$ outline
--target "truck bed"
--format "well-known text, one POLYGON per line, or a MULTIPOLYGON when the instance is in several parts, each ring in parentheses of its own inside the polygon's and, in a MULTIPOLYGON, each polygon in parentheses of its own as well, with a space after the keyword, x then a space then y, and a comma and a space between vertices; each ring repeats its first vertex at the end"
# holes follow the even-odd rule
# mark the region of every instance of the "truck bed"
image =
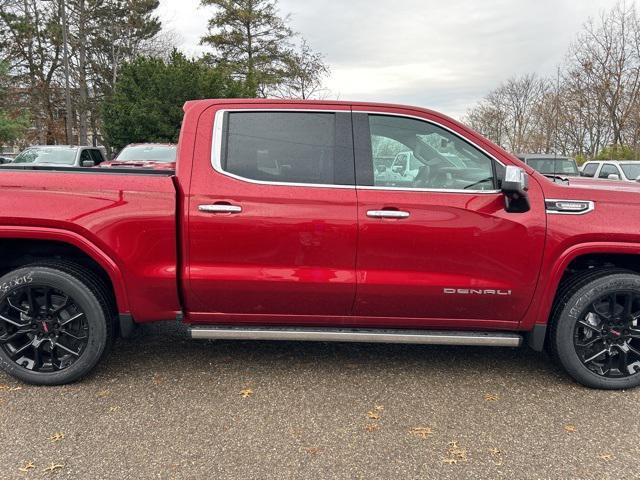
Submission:
POLYGON ((177 285, 176 189, 172 172, 129 169, 97 169, 39 166, 14 166, 0 169, 0 224, 4 227, 0 233, 0 246, 3 238, 53 238, 95 252, 94 259, 108 271, 121 272, 124 287, 116 291, 120 313, 130 313, 139 322, 174 318, 180 310, 177 285))

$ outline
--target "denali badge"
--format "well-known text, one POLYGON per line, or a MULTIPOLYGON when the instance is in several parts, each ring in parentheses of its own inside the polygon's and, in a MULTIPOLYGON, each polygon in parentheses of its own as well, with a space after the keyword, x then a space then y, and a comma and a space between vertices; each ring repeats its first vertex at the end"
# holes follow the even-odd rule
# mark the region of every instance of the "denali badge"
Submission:
POLYGON ((480 289, 462 289, 448 288, 444 288, 444 293, 447 294, 472 295, 491 295, 508 296, 512 294, 512 290, 480 289))

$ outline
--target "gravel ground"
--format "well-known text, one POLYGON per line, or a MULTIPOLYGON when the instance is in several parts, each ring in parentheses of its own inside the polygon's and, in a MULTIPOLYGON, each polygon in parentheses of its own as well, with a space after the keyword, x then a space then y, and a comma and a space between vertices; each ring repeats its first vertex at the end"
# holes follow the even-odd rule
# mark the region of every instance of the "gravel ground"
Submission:
POLYGON ((576 385, 543 356, 523 349, 271 342, 198 342, 187 339, 183 330, 173 324, 145 327, 140 338, 117 342, 111 354, 90 377, 75 385, 45 388, 23 385, 0 372, 0 479, 40 478, 73 479, 254 479, 573 478, 640 478, 640 421, 638 415, 640 391, 609 392, 588 390, 576 385))

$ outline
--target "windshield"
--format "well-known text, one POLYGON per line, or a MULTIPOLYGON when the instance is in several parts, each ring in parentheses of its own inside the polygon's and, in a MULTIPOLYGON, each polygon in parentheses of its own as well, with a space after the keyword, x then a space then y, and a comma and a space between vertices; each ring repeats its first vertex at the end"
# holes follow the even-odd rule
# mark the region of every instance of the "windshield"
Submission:
POLYGON ((622 169, 626 177, 630 180, 637 180, 640 176, 640 162, 636 162, 634 163, 627 163, 621 164, 622 169))
POLYGON ((36 148, 29 148, 18 155, 13 162, 15 164, 26 164, 33 163, 40 164, 44 163, 66 165, 73 165, 76 157, 76 149, 72 148, 46 147, 38 147, 36 148))
POLYGON ((570 159, 562 159, 547 158, 543 159, 531 159, 527 160, 527 164, 542 174, 548 174, 555 175, 555 174, 571 176, 578 176, 579 172, 574 161, 570 159))
POLYGON ((123 149, 116 158, 117 161, 151 161, 163 163, 176 162, 176 154, 177 150, 176 146, 140 145, 138 146, 130 146, 123 149))

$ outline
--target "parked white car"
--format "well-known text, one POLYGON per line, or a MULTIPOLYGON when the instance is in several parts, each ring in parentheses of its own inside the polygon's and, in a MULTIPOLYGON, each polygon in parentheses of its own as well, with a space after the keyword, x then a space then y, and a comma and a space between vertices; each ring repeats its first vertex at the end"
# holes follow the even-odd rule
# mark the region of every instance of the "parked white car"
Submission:
POLYGON ((640 181, 640 161, 608 161, 590 161, 585 163, 581 169, 581 176, 586 177, 601 179, 629 181, 640 181))
POLYGON ((45 145, 41 146, 33 146, 28 148, 19 154, 9 166, 13 167, 24 165, 51 166, 86 167, 91 167, 101 164, 105 159, 104 153, 100 147, 77 146, 57 145, 45 145))

